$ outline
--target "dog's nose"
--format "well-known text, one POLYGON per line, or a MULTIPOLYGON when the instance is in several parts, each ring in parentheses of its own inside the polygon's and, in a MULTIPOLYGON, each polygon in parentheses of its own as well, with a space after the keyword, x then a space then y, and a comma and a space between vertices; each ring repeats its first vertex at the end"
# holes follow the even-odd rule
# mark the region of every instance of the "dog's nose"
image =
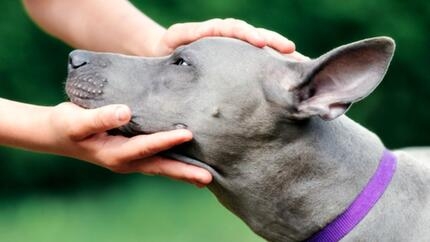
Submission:
POLYGON ((80 68, 80 67, 84 66, 89 63, 89 61, 88 56, 84 53, 80 51, 74 51, 70 53, 69 58, 69 64, 71 68, 76 69, 80 68))

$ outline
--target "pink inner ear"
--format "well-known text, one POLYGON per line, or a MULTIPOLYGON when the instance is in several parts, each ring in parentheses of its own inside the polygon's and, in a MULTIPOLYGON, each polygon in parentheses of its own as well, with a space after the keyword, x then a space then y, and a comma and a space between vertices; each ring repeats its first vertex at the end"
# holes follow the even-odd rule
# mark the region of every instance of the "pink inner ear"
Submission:
POLYGON ((386 54, 372 48, 365 48, 363 49, 357 49, 349 52, 343 53, 333 59, 328 61, 322 69, 314 77, 313 85, 316 92, 314 96, 324 96, 328 95, 335 99, 334 102, 355 102, 367 96, 379 83, 385 73, 386 65, 386 54))
POLYGON ((309 79, 307 84, 301 87, 300 92, 301 102, 299 105, 299 111, 313 115, 319 115, 325 119, 332 119, 346 112, 351 103, 361 100, 372 92, 380 82, 385 74, 392 56, 394 49, 394 43, 390 40, 386 38, 377 38, 363 41, 340 47, 317 59, 313 74, 309 79))

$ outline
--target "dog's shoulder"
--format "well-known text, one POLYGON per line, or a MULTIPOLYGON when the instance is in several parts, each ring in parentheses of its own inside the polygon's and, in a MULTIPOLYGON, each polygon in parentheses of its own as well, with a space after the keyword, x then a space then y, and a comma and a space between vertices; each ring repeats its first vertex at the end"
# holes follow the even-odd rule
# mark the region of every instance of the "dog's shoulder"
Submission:
POLYGON ((419 160, 415 162, 420 162, 427 163, 426 166, 427 164, 430 168, 430 147, 406 147, 408 148, 404 148, 397 150, 394 151, 400 160, 406 159, 410 159, 417 160, 419 160))

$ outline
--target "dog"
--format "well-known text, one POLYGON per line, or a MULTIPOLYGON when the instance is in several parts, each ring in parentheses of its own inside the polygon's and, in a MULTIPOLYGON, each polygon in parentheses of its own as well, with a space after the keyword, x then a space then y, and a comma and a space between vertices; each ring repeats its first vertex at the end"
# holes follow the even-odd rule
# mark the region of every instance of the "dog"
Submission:
POLYGON ((178 48, 170 56, 149 58, 76 50, 70 53, 66 91, 71 101, 85 108, 94 108, 109 104, 119 103, 129 105, 133 114, 131 122, 118 130, 125 135, 145 134, 187 127, 194 135, 194 139, 169 151, 166 155, 208 169, 215 179, 208 187, 223 205, 243 220, 253 231, 267 240, 275 242, 294 241, 420 241, 430 239, 430 148, 410 148, 389 152, 377 136, 344 115, 350 106, 370 94, 383 79, 395 50, 394 41, 387 37, 370 38, 338 47, 315 59, 299 62, 287 55, 282 55, 270 48, 258 48, 239 40, 219 37, 208 37, 178 48))

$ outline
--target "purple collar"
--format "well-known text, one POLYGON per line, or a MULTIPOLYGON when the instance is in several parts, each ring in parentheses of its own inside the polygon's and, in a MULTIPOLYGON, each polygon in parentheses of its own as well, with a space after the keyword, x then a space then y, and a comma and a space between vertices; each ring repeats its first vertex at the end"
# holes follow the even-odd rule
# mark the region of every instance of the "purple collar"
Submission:
POLYGON ((341 240, 346 235, 364 218, 384 193, 392 178, 396 169, 396 158, 393 153, 388 150, 384 150, 384 152, 377 169, 364 188, 346 210, 321 230, 316 233, 306 241, 311 242, 333 242, 341 240))

